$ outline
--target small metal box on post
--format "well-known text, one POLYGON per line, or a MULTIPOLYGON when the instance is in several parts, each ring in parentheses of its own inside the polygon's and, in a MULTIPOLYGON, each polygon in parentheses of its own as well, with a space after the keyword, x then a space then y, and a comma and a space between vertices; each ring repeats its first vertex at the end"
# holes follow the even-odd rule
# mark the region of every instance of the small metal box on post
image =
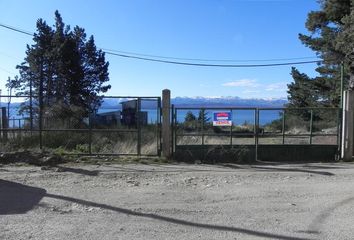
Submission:
POLYGON ((171 140, 171 135, 170 106, 171 100, 170 102, 171 95, 170 90, 166 89, 165 88, 162 92, 162 153, 163 157, 168 158, 172 157, 171 156, 171 151, 172 147, 171 140))

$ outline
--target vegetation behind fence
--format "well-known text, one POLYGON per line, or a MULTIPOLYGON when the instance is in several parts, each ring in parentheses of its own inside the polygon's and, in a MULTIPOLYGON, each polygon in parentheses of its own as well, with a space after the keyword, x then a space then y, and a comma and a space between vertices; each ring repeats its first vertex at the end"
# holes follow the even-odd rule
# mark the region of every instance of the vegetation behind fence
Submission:
POLYGON ((141 155, 160 155, 160 109, 161 101, 159 97, 103 97, 99 105, 89 111, 85 108, 73 105, 68 105, 61 102, 55 102, 45 105, 45 107, 40 108, 38 97, 34 96, 1 96, 1 144, 0 146, 2 151, 9 151, 25 149, 44 149, 61 153, 88 154, 141 155))
POLYGON ((279 153, 274 152, 272 159, 282 157, 289 160, 289 156, 282 155, 285 151, 296 153, 296 148, 308 149, 305 151, 318 151, 317 146, 331 146, 330 149, 336 149, 339 144, 340 124, 340 109, 336 108, 229 108, 197 108, 177 107, 173 109, 173 123, 174 143, 173 149, 176 157, 183 159, 202 159, 207 162, 220 158, 224 161, 229 158, 233 161, 237 161, 241 159, 253 160, 259 158, 258 154, 262 151, 268 155, 270 149, 279 148, 279 153), (232 124, 229 126, 215 126, 213 123, 213 115, 218 112, 225 112, 231 114, 232 124))

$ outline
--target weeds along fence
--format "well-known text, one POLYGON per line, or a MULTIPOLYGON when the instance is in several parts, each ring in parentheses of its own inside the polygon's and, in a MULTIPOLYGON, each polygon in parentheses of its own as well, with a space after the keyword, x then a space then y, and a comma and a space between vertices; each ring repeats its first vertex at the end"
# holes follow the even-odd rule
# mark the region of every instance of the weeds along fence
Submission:
MULTIPOLYGON (((204 108, 172 107, 172 111, 173 131, 173 152, 176 157, 200 159, 207 161, 209 155, 215 158, 215 153, 222 155, 229 154, 233 155, 233 159, 238 158, 242 158, 247 154, 249 159, 260 159, 260 154, 267 155, 271 155, 274 149, 281 149, 289 152, 296 147, 298 149, 319 149, 318 146, 329 147, 333 150, 338 148, 340 139, 341 113, 339 108, 225 108, 212 107, 204 108), (215 113, 226 113, 230 116, 231 122, 230 126, 216 126, 215 121, 215 113)), ((284 153, 274 151, 274 155, 280 155, 284 153)), ((274 159, 278 156, 273 156, 274 159)))
POLYGON ((26 149, 40 149, 58 152, 63 154, 124 155, 160 155, 161 143, 160 138, 161 108, 161 101, 159 97, 104 96, 99 103, 88 107, 84 104, 80 105, 71 105, 59 100, 52 101, 45 98, 41 104, 37 96, 1 96, 0 139, 0 151, 12 151, 26 149))

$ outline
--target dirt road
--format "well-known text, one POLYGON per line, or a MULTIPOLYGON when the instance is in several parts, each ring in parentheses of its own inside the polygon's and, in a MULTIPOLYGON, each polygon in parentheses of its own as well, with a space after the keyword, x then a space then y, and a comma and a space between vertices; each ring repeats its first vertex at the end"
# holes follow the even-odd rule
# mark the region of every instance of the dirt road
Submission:
POLYGON ((26 166, 16 167, 6 165, 0 166, 0 239, 145 239, 317 239, 354 239, 354 164, 331 164, 263 165, 226 165, 222 166, 173 164, 166 165, 67 165, 60 168, 40 169, 40 167, 26 166))

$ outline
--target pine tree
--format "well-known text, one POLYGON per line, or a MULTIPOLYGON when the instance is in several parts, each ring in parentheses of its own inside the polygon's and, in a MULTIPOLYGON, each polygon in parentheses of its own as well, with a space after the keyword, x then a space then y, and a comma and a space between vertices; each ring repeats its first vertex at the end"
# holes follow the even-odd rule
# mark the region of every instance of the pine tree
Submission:
POLYGON ((292 70, 291 74, 294 80, 294 82, 288 85, 289 101, 291 105, 298 107, 308 107, 316 105, 318 98, 315 93, 315 83, 314 85, 315 80, 311 79, 310 77, 303 73, 300 73, 297 69, 293 67, 292 70))
MULTIPOLYGON (((353 13, 351 6, 351 0, 320 0, 321 10, 317 11, 313 11, 309 13, 306 23, 306 27, 311 35, 299 34, 299 38, 303 44, 315 51, 316 53, 323 61, 316 69, 319 77, 311 78, 304 74, 293 68, 291 74, 295 82, 288 85, 288 92, 289 106, 299 107, 314 106, 324 106, 337 107, 340 101, 340 66, 343 61, 345 65, 346 79, 353 74, 349 67, 352 63, 349 59, 348 54, 353 52, 353 48, 343 47, 348 45, 353 46, 353 27, 351 23, 352 19, 350 17, 353 13), (299 99, 303 96, 303 100, 299 99)), ((348 85, 347 81, 344 85, 348 85)))
POLYGON ((205 124, 209 121, 210 121, 210 117, 208 117, 208 113, 204 111, 200 110, 198 114, 198 121, 201 125, 202 123, 205 124))
POLYGON ((186 114, 185 118, 185 122, 192 122, 196 120, 196 116, 194 115, 192 111, 188 111, 186 114))
POLYGON ((336 49, 341 52, 345 53, 347 62, 348 62, 348 69, 350 77, 349 84, 349 89, 354 89, 354 5, 352 5, 350 14, 345 16, 342 20, 343 21, 343 25, 337 39, 336 44, 336 49))
MULTIPOLYGON (((20 77, 17 81, 16 88, 18 95, 36 95, 43 98, 40 102, 38 98, 33 101, 34 113, 38 113, 39 104, 41 104, 47 115, 65 117, 76 117, 80 119, 97 110, 101 103, 102 99, 100 95, 110 89, 110 85, 104 85, 109 79, 108 68, 109 64, 105 59, 105 54, 96 48, 93 35, 87 41, 85 30, 77 26, 72 30, 65 25, 58 11, 55 11, 55 24, 52 29, 42 18, 37 21, 37 30, 33 38, 34 44, 30 46, 28 44, 24 62, 17 66, 20 73, 20 77)), ((27 102, 22 108, 22 111, 29 112, 29 107, 27 102)))

